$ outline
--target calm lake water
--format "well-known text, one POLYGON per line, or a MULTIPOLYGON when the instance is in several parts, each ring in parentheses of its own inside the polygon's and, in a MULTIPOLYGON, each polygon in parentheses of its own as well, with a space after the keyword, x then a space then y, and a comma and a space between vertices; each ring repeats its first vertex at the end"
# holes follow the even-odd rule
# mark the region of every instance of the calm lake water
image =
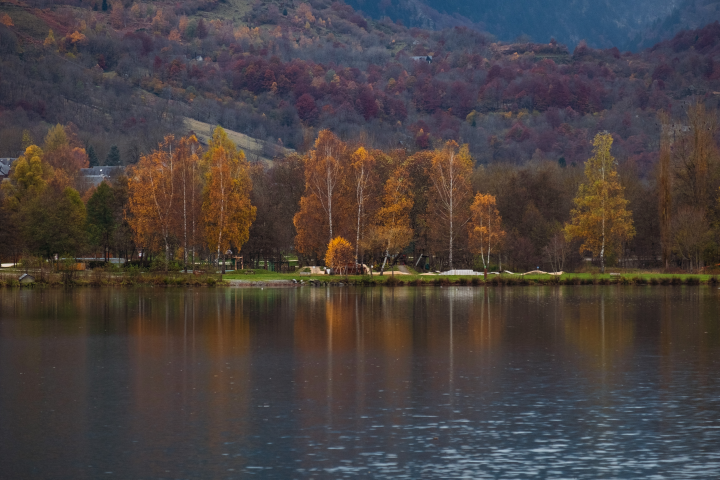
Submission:
POLYGON ((712 478, 720 474, 720 290, 714 287, 460 287, 335 288, 263 289, 259 288, 0 290, 0 478, 139 478, 382 478, 712 478))

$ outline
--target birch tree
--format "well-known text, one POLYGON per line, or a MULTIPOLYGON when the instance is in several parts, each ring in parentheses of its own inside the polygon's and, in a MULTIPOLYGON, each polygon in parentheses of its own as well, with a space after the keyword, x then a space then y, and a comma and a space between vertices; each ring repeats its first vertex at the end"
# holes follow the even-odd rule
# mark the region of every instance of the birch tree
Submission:
POLYGON ((356 205, 356 220, 357 218, 356 232, 355 255, 356 263, 361 263, 359 256, 359 248, 363 235, 363 229, 367 211, 367 207, 372 191, 372 184, 375 179, 375 159, 365 148, 361 147, 354 152, 352 159, 352 170, 354 178, 354 185, 356 205))
POLYGON ((170 257, 170 242, 175 220, 175 211, 177 199, 175 171, 175 157, 172 152, 175 141, 173 135, 168 135, 155 151, 141 157, 137 165, 128 168, 129 184, 128 221, 136 237, 136 244, 151 248, 155 242, 157 234, 161 238, 165 253, 165 263, 168 264, 170 257))
POLYGON ((574 200, 575 207, 571 213, 571 222, 565 226, 565 234, 568 241, 578 238, 583 240, 579 253, 591 251, 593 255, 600 257, 602 274, 605 272, 605 259, 608 254, 619 254, 623 242, 632 238, 635 234, 631 213, 627 208, 628 201, 624 197, 623 190, 616 169, 616 162, 610 151, 613 140, 609 133, 598 133, 593 141, 594 155, 586 162, 585 169, 586 181, 579 186, 578 194, 574 200))
POLYGON ((223 128, 217 127, 214 132, 208 150, 203 158, 205 183, 203 191, 202 214, 205 230, 205 236, 208 246, 216 250, 218 262, 226 250, 234 245, 238 252, 249 237, 249 229, 256 216, 256 208, 251 205, 250 197, 252 184, 249 174, 249 167, 244 155, 227 136, 223 128))
POLYGON ((187 272, 188 251, 192 251, 191 259, 194 270, 195 256, 195 249, 197 245, 197 231, 199 226, 201 202, 202 197, 199 159, 200 147, 196 136, 183 137, 178 143, 176 151, 178 197, 178 231, 183 241, 183 260, 185 269, 187 272))
POLYGON ((300 208, 293 220, 297 231, 296 246, 299 252, 304 253, 314 252, 320 256, 325 252, 328 244, 335 236, 344 235, 348 223, 352 224, 352 214, 348 215, 348 206, 352 204, 347 197, 345 176, 348 172, 346 145, 327 129, 319 133, 314 149, 305 156, 305 192, 300 202, 300 208))
POLYGON ((671 211, 672 207, 671 148, 674 127, 670 121, 669 115, 665 112, 660 111, 658 115, 661 123, 660 149, 659 158, 658 185, 658 205, 660 221, 660 236, 662 252, 662 260, 666 269, 669 265, 669 260, 672 247, 671 231, 672 217, 671 211))
POLYGON ((453 269, 453 255, 456 244, 470 217, 470 204, 472 200, 471 178, 473 163, 466 145, 459 149, 457 143, 449 141, 442 150, 436 151, 432 158, 428 173, 433 186, 429 189, 428 212, 427 216, 431 235, 438 241, 446 244, 448 251, 449 268, 453 269))
POLYGON ((486 271, 490 260, 490 256, 494 249, 501 243, 505 236, 505 232, 502 227, 502 219, 496 206, 496 199, 493 195, 477 193, 471 207, 471 218, 469 232, 470 248, 473 253, 480 253, 483 264, 483 267, 486 271))
POLYGON ((376 224, 373 238, 380 243, 385 253, 381 271, 381 275, 384 271, 384 267, 391 252, 397 253, 409 245, 413 237, 413 231, 410 220, 410 212, 413 206, 413 200, 411 196, 412 188, 406 164, 401 164, 391 173, 384 186, 383 203, 376 216, 376 224))

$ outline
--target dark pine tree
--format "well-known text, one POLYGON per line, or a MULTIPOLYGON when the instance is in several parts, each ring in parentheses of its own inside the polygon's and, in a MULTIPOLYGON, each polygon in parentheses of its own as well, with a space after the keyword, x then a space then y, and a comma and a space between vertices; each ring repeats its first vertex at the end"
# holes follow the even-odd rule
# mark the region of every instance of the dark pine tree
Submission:
POLYGON ((92 167, 99 166, 99 161, 97 157, 96 153, 92 145, 88 145, 86 152, 88 157, 89 162, 89 166, 92 167))
POLYGON ((102 248, 105 261, 108 261, 112 237, 114 231, 116 227, 116 220, 113 209, 113 205, 115 201, 113 189, 104 181, 99 184, 96 190, 87 202, 87 227, 91 243, 95 246, 102 248))
POLYGON ((108 166, 117 166, 121 165, 120 153, 118 148, 116 145, 112 145, 108 154, 106 158, 105 165, 108 166))
POLYGON ((102 2, 102 6, 101 7, 102 11, 107 11, 108 9, 108 5, 107 0, 103 0, 102 2))

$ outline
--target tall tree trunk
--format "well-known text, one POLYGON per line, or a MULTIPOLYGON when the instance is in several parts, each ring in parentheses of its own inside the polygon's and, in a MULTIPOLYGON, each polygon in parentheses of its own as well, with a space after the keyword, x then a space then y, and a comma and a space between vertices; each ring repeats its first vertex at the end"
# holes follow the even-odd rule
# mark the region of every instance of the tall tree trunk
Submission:
POLYGON ((450 232, 449 239, 449 270, 453 270, 453 243, 454 237, 453 224, 454 216, 453 218, 454 200, 454 173, 453 169, 454 161, 454 154, 451 154, 450 162, 449 167, 449 180, 450 184, 449 195, 449 210, 450 232))
POLYGON ((183 170, 183 238, 183 258, 184 270, 187 274, 188 245, 187 218, 187 202, 186 179, 186 175, 187 171, 183 170))
POLYGON ((166 232, 165 239, 165 263, 164 268, 166 274, 168 270, 170 250, 167 233, 166 232))
POLYGON ((333 239, 332 206, 332 198, 331 177, 330 170, 328 170, 328 187, 327 191, 328 197, 328 208, 329 230, 329 242, 333 239))
POLYGON ((669 261, 671 249, 671 213, 672 203, 671 180, 670 168, 671 154, 671 127, 669 117, 667 113, 661 112, 659 116, 661 121, 661 136, 658 185, 659 189, 659 206, 662 261, 665 269, 669 268, 669 261))

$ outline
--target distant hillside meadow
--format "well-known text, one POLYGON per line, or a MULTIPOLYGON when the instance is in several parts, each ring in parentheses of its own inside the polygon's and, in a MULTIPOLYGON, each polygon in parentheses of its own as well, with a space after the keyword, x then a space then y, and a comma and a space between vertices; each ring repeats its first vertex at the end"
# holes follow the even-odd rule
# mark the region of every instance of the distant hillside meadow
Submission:
MULTIPOLYGON (((318 0, 309 2, 188 0, 179 2, 91 0, 17 1, 0 4, 0 158, 19 158, 33 144, 45 151, 51 127, 64 126, 68 156, 52 159, 55 171, 66 169, 65 158, 74 169, 99 165, 133 166, 168 142, 165 137, 195 138, 206 152, 215 125, 223 128, 230 140, 245 151, 254 188, 250 201, 259 208, 245 247, 261 255, 279 255, 296 247, 297 226, 291 222, 306 189, 302 159, 312 155, 322 130, 330 131, 352 153, 361 147, 399 162, 443 151, 451 140, 467 153, 471 162, 473 191, 496 196, 500 215, 506 220, 508 261, 532 268, 544 261, 543 250, 569 220, 586 161, 593 155, 593 138, 606 131, 612 139, 612 153, 638 234, 626 240, 615 259, 646 265, 697 267, 719 261, 715 225, 718 207, 717 127, 709 124, 712 142, 701 162, 693 151, 691 107, 701 105, 712 118, 720 100, 720 24, 716 22, 684 31, 635 54, 616 48, 596 49, 588 45, 644 45, 700 18, 713 19, 711 4, 657 4, 652 16, 648 12, 653 2, 638 2, 629 12, 608 2, 593 5, 579 20, 575 32, 544 36, 528 30, 528 17, 547 24, 554 17, 563 29, 572 23, 572 11, 560 11, 560 4, 527 4, 528 12, 514 20, 498 5, 481 16, 460 18, 461 3, 426 4, 440 14, 424 28, 383 11, 401 10, 411 4, 356 4, 365 14, 342 2, 318 0), (706 226, 698 238, 678 240, 682 228, 676 218, 692 219, 706 226), (274 210, 287 225, 282 241, 274 238, 263 209, 274 210), (598 40, 607 22, 624 16, 633 29, 598 40), (292 185, 292 204, 280 205, 260 195, 292 185), (491 33, 509 22, 517 25, 517 35, 491 33), (670 150, 668 167, 661 162, 663 143, 670 150), (691 215, 677 213, 693 206, 700 209, 691 215), (702 189, 693 184, 699 174, 704 180, 702 189), (666 208, 658 205, 669 194, 666 208), (300 177, 297 185, 286 176, 300 177)), ((93 194, 70 181, 53 182, 78 189, 83 203, 93 194)), ((384 182, 394 166, 377 167, 384 182)), ((418 13, 436 15, 415 2, 418 13)), ((313 250, 320 257, 326 244, 313 250)))

